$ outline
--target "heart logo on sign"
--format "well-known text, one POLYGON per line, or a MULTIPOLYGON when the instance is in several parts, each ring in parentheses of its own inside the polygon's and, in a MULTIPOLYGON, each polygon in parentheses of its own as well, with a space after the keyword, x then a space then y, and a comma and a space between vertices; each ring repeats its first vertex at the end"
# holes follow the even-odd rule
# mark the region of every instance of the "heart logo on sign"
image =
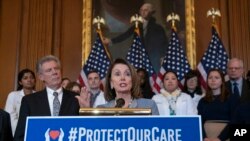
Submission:
POLYGON ((49 133, 50 137, 54 140, 54 139, 58 138, 58 137, 60 134, 61 133, 57 130, 51 130, 49 133))

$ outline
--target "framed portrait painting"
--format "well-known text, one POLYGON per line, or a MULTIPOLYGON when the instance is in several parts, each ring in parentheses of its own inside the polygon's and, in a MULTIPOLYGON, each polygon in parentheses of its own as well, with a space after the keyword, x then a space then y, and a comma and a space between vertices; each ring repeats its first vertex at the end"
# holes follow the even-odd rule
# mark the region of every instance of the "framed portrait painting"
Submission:
MULTIPOLYGON (((83 14, 82 47, 82 63, 85 62, 89 54, 94 40, 96 35, 95 30, 92 23, 93 18, 99 16, 104 18, 106 24, 103 29, 103 35, 108 38, 113 38, 127 31, 131 26, 130 20, 131 16, 139 13, 140 8, 142 4, 147 2, 152 4, 154 6, 155 12, 153 16, 155 17, 157 24, 161 25, 165 31, 166 37, 169 38, 171 29, 171 24, 166 22, 166 18, 169 14, 174 13, 180 15, 180 21, 176 25, 178 35, 180 39, 181 43, 185 49, 189 63, 193 69, 196 64, 195 37, 195 28, 194 11, 194 7, 193 0, 92 0, 94 1, 87 0, 83 0, 83 14)), ((125 58, 126 55, 132 43, 132 36, 121 42, 108 47, 112 58, 125 58)))

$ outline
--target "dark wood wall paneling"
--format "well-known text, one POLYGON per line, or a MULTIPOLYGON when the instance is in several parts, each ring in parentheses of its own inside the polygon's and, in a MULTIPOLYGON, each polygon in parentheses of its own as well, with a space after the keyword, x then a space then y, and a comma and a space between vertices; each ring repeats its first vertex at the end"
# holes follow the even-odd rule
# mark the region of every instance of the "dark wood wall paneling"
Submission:
MULTIPOLYGON (((82 16, 82 0, 21 0, 2 0, 0 3, 0 51, 1 55, 0 63, 1 67, 0 72, 0 107, 4 107, 6 98, 9 92, 15 89, 15 81, 17 72, 21 69, 25 68, 29 68, 35 71, 35 63, 39 57, 49 54, 53 54, 59 57, 62 62, 62 66, 63 76, 68 77, 73 80, 76 80, 81 68, 81 64, 82 16)), ((195 1, 196 43, 197 62, 199 62, 203 54, 206 49, 211 38, 211 19, 206 17, 206 11, 212 7, 218 8, 221 10, 222 16, 218 23, 219 31, 223 42, 227 50, 231 57, 238 57, 244 60, 246 70, 250 69, 250 59, 249 55, 250 51, 249 47, 250 43, 250 4, 249 0, 215 0, 195 1)), ((40 90, 43 86, 41 82, 37 79, 37 90, 40 90)))

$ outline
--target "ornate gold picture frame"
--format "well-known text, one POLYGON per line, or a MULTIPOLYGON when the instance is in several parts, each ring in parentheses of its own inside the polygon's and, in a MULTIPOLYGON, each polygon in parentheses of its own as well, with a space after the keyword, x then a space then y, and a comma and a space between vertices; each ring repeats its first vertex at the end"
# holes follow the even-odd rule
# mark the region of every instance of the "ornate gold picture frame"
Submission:
MULTIPOLYGON (((195 33, 195 20, 194 16, 195 12, 194 5, 194 0, 184 0, 185 4, 184 3, 185 7, 185 38, 186 42, 185 44, 188 60, 192 68, 195 68, 196 64, 196 52, 195 33)), ((95 17, 92 17, 93 13, 93 1, 91 0, 83 0, 83 7, 82 34, 82 65, 86 61, 91 49, 92 45, 92 29, 93 31, 92 23, 92 19, 95 17)))

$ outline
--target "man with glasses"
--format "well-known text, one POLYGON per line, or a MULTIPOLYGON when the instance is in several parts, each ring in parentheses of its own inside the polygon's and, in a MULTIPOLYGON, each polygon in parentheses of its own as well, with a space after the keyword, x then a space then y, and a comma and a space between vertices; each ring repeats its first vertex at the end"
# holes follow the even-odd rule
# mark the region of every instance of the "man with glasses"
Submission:
POLYGON ((230 79, 230 80, 226 82, 226 86, 229 88, 230 92, 236 96, 240 99, 240 102, 243 102, 250 99, 250 92, 249 87, 246 80, 243 77, 244 69, 243 65, 243 61, 237 58, 233 58, 228 62, 227 67, 227 73, 230 79))
MULTIPOLYGON (((243 76, 244 70, 243 62, 241 59, 237 58, 233 58, 231 59, 230 59, 227 65, 227 73, 229 77, 229 81, 226 82, 226 86, 230 92, 231 94, 231 98, 235 98, 239 99, 239 102, 234 104, 237 104, 235 105, 230 105, 228 106, 233 106, 235 107, 234 111, 231 116, 233 116, 230 118, 232 118, 230 122, 232 124, 242 124, 247 123, 249 119, 245 117, 249 117, 249 113, 247 112, 245 112, 249 107, 245 106, 247 105, 249 106, 250 98, 250 89, 246 81, 243 76)), ((223 134, 223 136, 227 137, 231 136, 229 134, 230 128, 229 123, 223 130, 221 134, 223 134)))

